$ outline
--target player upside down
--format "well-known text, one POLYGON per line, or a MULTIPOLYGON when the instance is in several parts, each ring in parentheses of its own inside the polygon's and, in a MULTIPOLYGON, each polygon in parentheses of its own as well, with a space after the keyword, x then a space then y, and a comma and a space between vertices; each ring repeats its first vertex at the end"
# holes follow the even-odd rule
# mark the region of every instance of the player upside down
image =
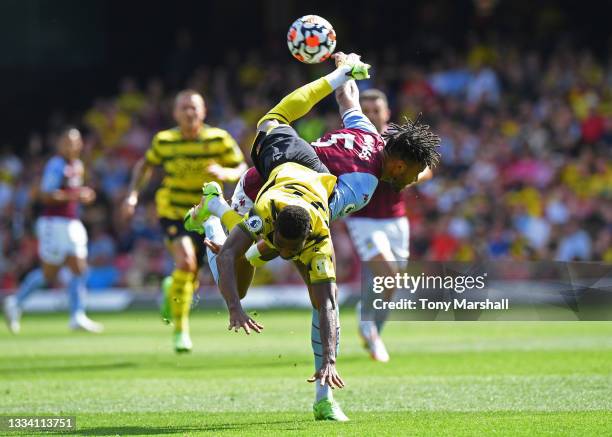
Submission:
MULTIPOLYGON (((218 268, 218 283, 230 310, 230 328, 260 331, 262 326, 246 315, 240 306, 240 298, 244 297, 254 271, 250 263, 257 264, 264 258, 279 255, 285 259, 293 259, 308 286, 313 307, 312 340, 316 371, 310 382, 317 381, 317 390, 314 411, 316 419, 348 420, 333 399, 329 389, 345 385, 334 367, 339 331, 332 243, 329 233, 330 215, 336 218, 364 205, 370 198, 376 186, 378 174, 384 174, 400 188, 407 183, 412 182, 431 160, 425 163, 401 158, 389 159, 384 167, 381 153, 382 141, 376 131, 359 109, 358 97, 344 100, 346 108, 340 103, 346 127, 353 129, 351 145, 359 147, 348 159, 350 172, 338 171, 340 177, 350 176, 347 181, 357 183, 334 186, 338 179, 330 174, 310 145, 304 141, 287 125, 278 122, 289 123, 303 115, 319 100, 346 81, 347 66, 340 53, 336 60, 340 67, 333 73, 299 89, 285 98, 262 119, 252 153, 256 167, 266 182, 256 199, 252 211, 243 218, 229 207, 220 195, 220 190, 211 183, 205 187, 205 199, 187 216, 186 227, 197 229, 210 213, 220 216, 230 235, 215 260, 214 254, 209 253, 210 265, 218 268), (262 255, 256 246, 248 247, 261 236, 268 253, 262 255), (352 110, 355 121, 348 116, 352 110), (374 167, 375 171, 365 170, 374 167)), ((214 243, 222 244, 225 237, 222 228, 211 219, 206 223, 205 231, 214 243)), ((339 152, 350 147, 334 144, 339 152)))
MULTIPOLYGON (((361 209, 356 208, 346 220, 347 227, 360 259, 365 262, 362 266, 364 273, 379 276, 391 276, 404 267, 408 257, 409 229, 403 198, 400 191, 402 179, 410 181, 410 176, 403 178, 402 161, 397 159, 401 150, 415 144, 430 145, 433 149, 440 141, 439 137, 431 132, 427 126, 418 122, 408 122, 402 126, 388 125, 389 111, 385 95, 380 91, 370 89, 360 95, 354 81, 349 81, 335 91, 344 128, 327 134, 311 144, 323 164, 335 175, 339 177, 338 184, 355 186, 355 182, 370 182, 372 178, 359 181, 358 176, 373 176, 377 184, 369 203, 361 209), (391 143, 385 154, 383 138, 391 143), (388 169, 398 165, 400 171, 394 173, 388 169), (395 148, 395 153, 388 152, 395 148)), ((372 320, 363 320, 358 304, 359 333, 366 348, 374 360, 386 362, 390 359, 380 334, 388 313, 377 312, 372 320)), ((250 168, 241 178, 232 198, 231 207, 242 215, 249 211, 264 181, 255 168, 250 168)), ((419 174, 415 184, 431 179, 431 169, 427 167, 419 174)), ((394 290, 385 290, 384 299, 391 300, 394 290)), ((266 247, 260 243, 261 251, 266 247)), ((332 221, 336 218, 332 212, 332 221)))

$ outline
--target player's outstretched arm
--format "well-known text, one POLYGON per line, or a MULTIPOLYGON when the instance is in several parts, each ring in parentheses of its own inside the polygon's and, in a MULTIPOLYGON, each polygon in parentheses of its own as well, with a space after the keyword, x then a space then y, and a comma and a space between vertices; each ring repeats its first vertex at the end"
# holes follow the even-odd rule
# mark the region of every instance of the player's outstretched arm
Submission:
POLYGON ((237 333, 242 328, 249 335, 251 329, 259 333, 263 329, 263 325, 259 324, 245 313, 241 305, 238 289, 236 263, 239 258, 244 256, 247 250, 252 245, 252 239, 240 227, 236 226, 230 233, 225 243, 219 252, 217 259, 217 266, 219 274, 219 289, 226 302, 228 308, 230 320, 228 330, 234 329, 237 333))
POLYGON ((335 93, 336 100, 339 108, 339 112, 341 116, 351 109, 355 109, 362 110, 359 101, 359 91, 356 83, 354 80, 350 80, 338 88, 335 93))
POLYGON ((344 382, 340 376, 336 368, 337 330, 338 325, 336 296, 335 293, 336 288, 334 282, 315 284, 310 286, 313 296, 316 301, 317 309, 319 316, 319 326, 323 352, 322 365, 308 381, 314 383, 318 378, 321 382, 321 385, 328 384, 333 388, 344 388, 344 382))
POLYGON ((121 213, 123 218, 127 219, 131 218, 134 213, 140 193, 150 180, 153 170, 153 165, 148 162, 145 158, 141 158, 135 165, 133 170, 131 179, 128 190, 128 194, 121 207, 121 213))

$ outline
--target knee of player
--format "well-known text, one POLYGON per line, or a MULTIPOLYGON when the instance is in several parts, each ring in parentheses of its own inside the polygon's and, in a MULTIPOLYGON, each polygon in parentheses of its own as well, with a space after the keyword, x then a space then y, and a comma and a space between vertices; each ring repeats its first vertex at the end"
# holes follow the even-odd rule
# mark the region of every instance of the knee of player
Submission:
POLYGON ((399 263, 384 254, 378 254, 367 262, 369 267, 373 271, 375 275, 380 276, 392 276, 400 271, 400 267, 399 263))

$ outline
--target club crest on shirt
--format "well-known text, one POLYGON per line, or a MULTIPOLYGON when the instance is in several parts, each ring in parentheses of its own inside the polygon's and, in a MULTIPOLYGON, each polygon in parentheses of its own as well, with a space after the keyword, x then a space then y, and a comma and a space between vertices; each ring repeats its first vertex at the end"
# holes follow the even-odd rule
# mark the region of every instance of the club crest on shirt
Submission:
POLYGON ((259 233, 262 229, 263 227, 263 223, 262 219, 258 216, 252 216, 247 219, 246 223, 247 229, 248 227, 249 231, 255 234, 259 233))

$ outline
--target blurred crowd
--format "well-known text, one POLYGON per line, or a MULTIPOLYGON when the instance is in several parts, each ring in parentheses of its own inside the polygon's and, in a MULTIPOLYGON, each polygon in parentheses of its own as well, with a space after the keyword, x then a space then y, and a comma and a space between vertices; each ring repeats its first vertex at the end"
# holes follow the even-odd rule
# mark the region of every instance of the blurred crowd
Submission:
MULTIPOLYGON (((403 59, 392 49, 363 57, 374 66, 371 80, 360 84, 361 89, 376 87, 387 93, 395 122, 420 116, 442 137, 442 160, 430 182, 404 191, 410 222, 410 257, 415 260, 471 260, 475 259, 612 261, 612 58, 600 60, 587 51, 562 46, 545 55, 498 43, 493 45, 475 44, 463 54, 449 50, 430 65, 418 65, 403 59)), ((89 234, 90 288, 155 286, 172 268, 157 220, 153 197, 159 177, 147 188, 132 224, 120 221, 118 207, 125 194, 133 164, 145 153, 155 132, 174 126, 171 115, 173 94, 180 87, 202 91, 208 107, 207 123, 229 130, 247 154, 256 120, 284 94, 331 69, 329 64, 307 67, 287 58, 281 62, 265 62, 256 52, 243 56, 230 53, 221 65, 177 68, 173 77, 153 78, 143 82, 124 77, 114 97, 101 97, 75 119, 85 132, 86 144, 83 157, 88 171, 88 184, 99 193, 96 203, 82 212, 89 234)), ((0 289, 15 288, 23 274, 37 263, 34 224, 39 207, 35 197, 42 169, 53 150, 53 131, 68 120, 56 116, 49 121, 49 132, 33 132, 26 144, 0 153, 0 289)), ((295 124, 302 137, 312 141, 328 130, 338 128, 340 122, 334 100, 329 98, 295 124)), ((354 280, 360 266, 343 223, 333 225, 340 281, 354 280)), ((259 272, 257 282, 300 282, 290 263, 280 261, 259 272)), ((178 52, 175 66, 188 65, 178 52)), ((204 283, 211 281, 204 272, 204 283)))

